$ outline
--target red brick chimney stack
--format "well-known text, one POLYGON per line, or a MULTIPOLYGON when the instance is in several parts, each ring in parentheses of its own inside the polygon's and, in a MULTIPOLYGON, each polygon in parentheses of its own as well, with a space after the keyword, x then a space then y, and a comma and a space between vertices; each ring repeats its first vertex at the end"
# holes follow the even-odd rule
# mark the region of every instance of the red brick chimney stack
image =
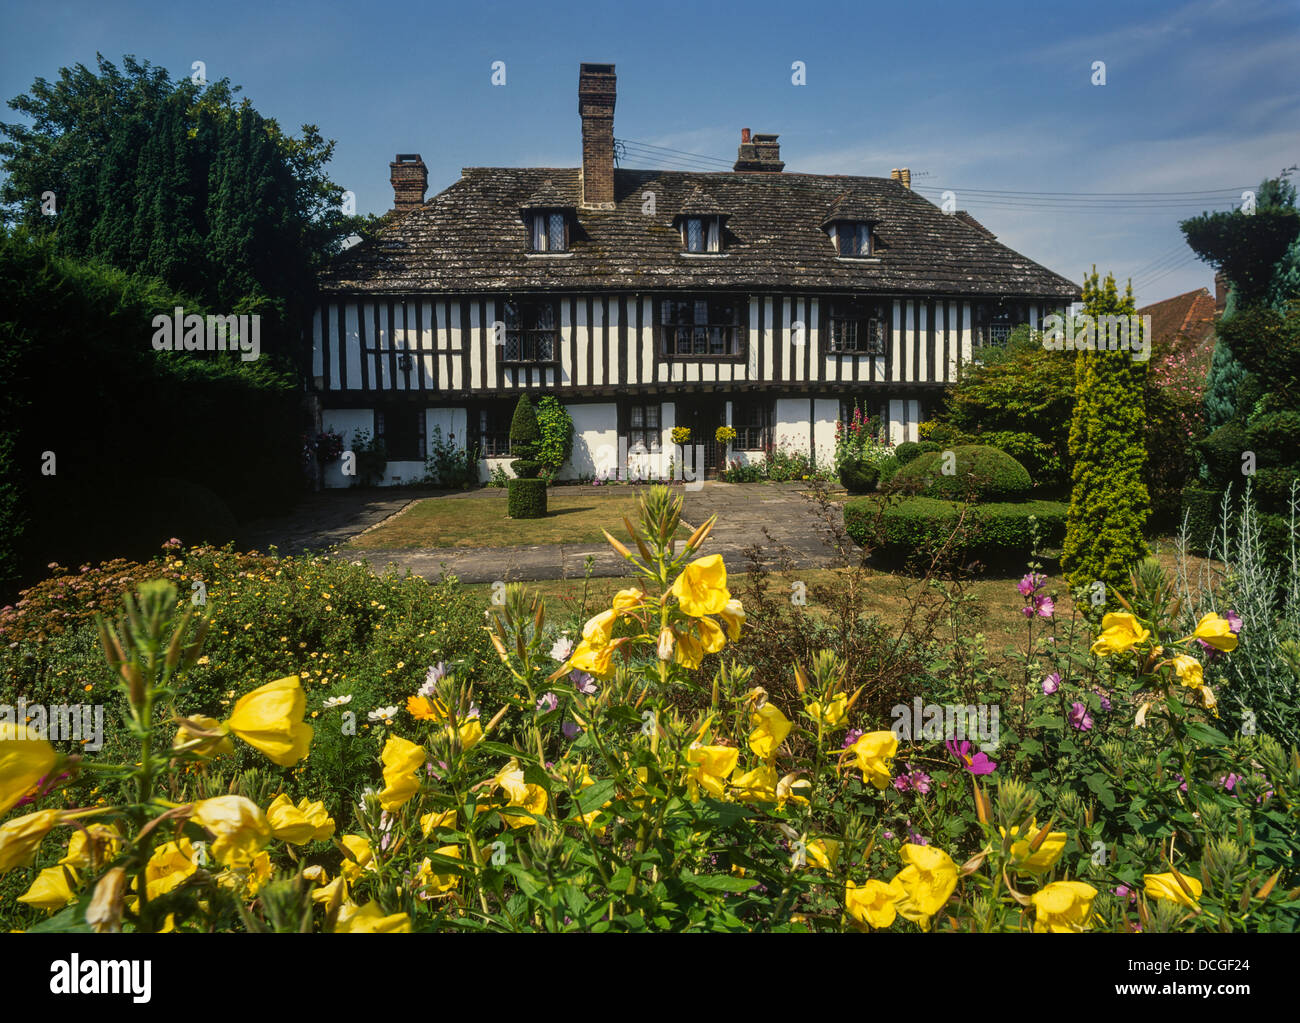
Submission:
POLYGON ((738 149, 738 157, 733 167, 734 171, 780 172, 785 164, 780 160, 779 135, 773 134, 751 134, 750 129, 743 128, 741 138, 741 143, 738 149))
POLYGON ((428 175, 427 169, 419 154, 397 154, 394 162, 390 163, 390 182, 394 190, 394 211, 403 212, 423 205, 427 191, 428 175))
POLYGON ((614 208, 614 148, 613 119, 616 100, 616 83, 615 64, 584 64, 580 65, 579 90, 579 110, 582 128, 582 204, 584 208, 609 209, 614 208))
POLYGON ((1221 270, 1215 273, 1214 281, 1215 287, 1215 308, 1216 314, 1224 312, 1229 288, 1226 279, 1221 270))

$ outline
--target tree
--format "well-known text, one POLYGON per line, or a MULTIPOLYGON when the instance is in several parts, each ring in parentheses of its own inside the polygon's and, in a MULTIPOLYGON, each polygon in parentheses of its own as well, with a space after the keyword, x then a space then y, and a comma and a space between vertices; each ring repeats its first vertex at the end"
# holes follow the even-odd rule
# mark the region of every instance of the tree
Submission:
MULTIPOLYGON (((1145 363, 1134 360, 1128 351, 1099 348, 1077 354, 1074 409, 1070 424, 1069 451, 1073 461, 1072 486, 1061 564, 1073 591, 1088 590, 1098 581, 1105 585, 1106 606, 1114 606, 1114 594, 1128 591, 1132 568, 1149 552, 1142 532, 1151 509, 1145 475, 1147 456, 1146 442, 1145 363)), ((1128 316, 1136 312, 1130 285, 1121 299, 1112 274, 1101 283, 1095 268, 1083 285, 1084 313, 1096 319, 1106 315, 1128 316)))
POLYGON ((523 393, 518 402, 512 418, 510 432, 511 452, 518 456, 510 465, 517 477, 508 482, 508 515, 512 518, 538 518, 546 516, 546 481, 538 478, 543 466, 537 459, 542 435, 533 406, 527 395, 523 393))

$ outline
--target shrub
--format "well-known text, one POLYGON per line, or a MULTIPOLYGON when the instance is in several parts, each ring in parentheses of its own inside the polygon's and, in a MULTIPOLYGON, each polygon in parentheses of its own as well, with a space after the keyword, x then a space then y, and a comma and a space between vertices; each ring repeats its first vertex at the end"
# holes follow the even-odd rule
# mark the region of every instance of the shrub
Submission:
POLYGON ((923 450, 919 442, 909 442, 901 443, 895 447, 895 454, 901 464, 905 465, 912 461, 921 454, 923 450))
POLYGON ((426 460, 424 481, 447 487, 465 487, 478 481, 479 448, 462 448, 442 438, 441 426, 435 426, 429 439, 430 452, 426 460))
POLYGON ((891 482, 901 467, 901 464, 895 455, 889 454, 875 464, 879 474, 877 485, 882 487, 886 484, 891 482))
POLYGON ((1031 517, 1037 520, 1038 536, 1045 545, 1056 546, 1064 537, 1066 509, 1065 503, 1046 501, 1002 502, 962 505, 927 497, 910 497, 889 505, 879 517, 879 533, 872 536, 872 525, 877 519, 880 499, 868 497, 846 503, 844 515, 846 530, 855 542, 894 557, 924 555, 948 541, 962 522, 962 530, 954 539, 950 552, 957 557, 978 557, 984 560, 1001 562, 1030 553, 1036 540, 1031 517), (965 521, 960 520, 963 509, 966 513, 965 521))
POLYGON ((515 519, 543 518, 547 513, 547 490, 545 480, 535 478, 523 477, 509 480, 507 485, 508 489, 507 508, 509 517, 515 519))
POLYGON ((540 434, 537 458, 545 475, 553 479, 571 455, 574 430, 573 421, 566 407, 555 396, 547 395, 539 399, 536 409, 536 418, 540 434))
POLYGON ((875 489, 881 473, 877 467, 868 463, 850 460, 845 462, 840 469, 839 475, 840 481, 850 494, 862 494, 869 493, 875 489))
POLYGON ((1028 473, 1021 464, 1005 452, 988 445, 962 445, 951 450, 955 458, 955 474, 946 476, 942 470, 947 460, 945 451, 931 451, 920 454, 910 462, 903 464, 894 476, 894 486, 901 489, 911 481, 927 497, 956 500, 971 497, 981 500, 998 501, 1018 498, 1029 493, 1033 485, 1028 473))
POLYGON ((527 394, 522 394, 513 414, 509 435, 511 444, 511 450, 517 457, 511 466, 516 475, 523 478, 536 477, 542 468, 538 456, 541 440, 541 433, 534 408, 527 394))
POLYGON ((1194 480, 1186 484, 1181 493, 1181 514, 1180 525, 1185 526, 1189 543, 1198 551, 1209 550, 1220 521, 1220 506, 1222 495, 1218 490, 1199 481, 1194 480))

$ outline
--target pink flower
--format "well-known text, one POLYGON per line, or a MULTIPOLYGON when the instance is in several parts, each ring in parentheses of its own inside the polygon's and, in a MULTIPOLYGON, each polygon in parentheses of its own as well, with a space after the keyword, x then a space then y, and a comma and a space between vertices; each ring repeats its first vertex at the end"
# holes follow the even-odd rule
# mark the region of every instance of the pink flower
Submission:
POLYGON ((945 745, 949 752, 957 758, 963 768, 973 775, 979 776, 993 773, 997 767, 996 762, 991 761, 983 751, 970 755, 971 743, 965 740, 959 743, 954 739, 946 741, 945 745))
POLYGON ((1053 672, 1046 677, 1042 683, 1042 691, 1044 695, 1054 695, 1058 690, 1061 683, 1061 678, 1058 672, 1053 672))
POLYGON ((1072 704, 1069 716, 1070 724, 1076 729, 1082 731, 1090 730, 1093 726, 1094 722, 1086 707, 1083 703, 1077 701, 1072 704))

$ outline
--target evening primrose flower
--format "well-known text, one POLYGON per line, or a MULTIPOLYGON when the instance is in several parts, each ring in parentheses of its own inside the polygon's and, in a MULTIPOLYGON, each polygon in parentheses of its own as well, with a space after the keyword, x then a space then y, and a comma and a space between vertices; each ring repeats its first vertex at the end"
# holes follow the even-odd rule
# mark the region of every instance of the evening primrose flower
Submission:
POLYGON ((1132 614, 1125 612, 1112 612, 1105 615, 1102 622, 1102 630, 1091 648, 1092 652, 1099 656, 1124 653, 1149 638, 1150 633, 1132 614))
MULTIPOLYGON (((1063 853, 1066 844, 1067 836, 1065 832, 1049 832, 1036 851, 1031 851, 1031 845, 1040 830, 1035 819, 1027 826, 1022 834, 1019 826, 1013 826, 1010 830, 1010 835, 1013 840, 1010 848, 1015 872, 1020 873, 1043 873, 1051 869, 1063 853)), ((1004 839, 1009 836, 1006 828, 998 828, 1004 839)))
MULTIPOLYGON (((504 790, 508 797, 508 806, 521 808, 531 815, 544 815, 548 805, 547 791, 541 785, 526 782, 523 769, 519 765, 517 758, 512 758, 492 780, 493 786, 504 790)), ((536 822, 533 817, 523 814, 511 814, 503 811, 502 816, 510 827, 533 826, 536 822)))
POLYGON ((423 837, 428 838, 435 828, 454 828, 456 820, 456 808, 443 811, 432 811, 420 817, 421 832, 423 837))
POLYGON ((59 864, 73 867, 94 868, 115 858, 121 847, 122 837, 115 825, 92 823, 84 830, 78 828, 71 837, 65 856, 59 860, 59 864))
POLYGON ((1182 685, 1189 688, 1199 688, 1203 683, 1203 667, 1198 659, 1182 653, 1173 655, 1172 661, 1175 673, 1182 685))
POLYGON ((77 894, 73 887, 80 883, 75 871, 61 865, 46 868, 40 871, 30 887, 24 894, 17 897, 17 901, 38 908, 44 909, 51 914, 76 901, 77 894))
POLYGON ((347 853, 342 861, 341 870, 341 877, 349 882, 356 882, 365 871, 378 871, 374 861, 373 848, 365 837, 357 835, 343 835, 340 841, 347 853))
POLYGON ((30 865, 34 859, 41 843, 49 832, 60 822, 61 812, 56 810, 42 810, 13 819, 0 826, 0 874, 21 866, 30 865))
POLYGON ((639 608, 643 603, 646 595, 640 588, 627 588, 617 592, 612 601, 612 609, 616 614, 625 615, 639 608))
POLYGON ((52 746, 37 732, 22 724, 0 721, 0 815, 6 813, 45 778, 50 775, 59 758, 52 746))
POLYGON ((224 865, 236 867, 247 866, 271 838, 271 828, 261 809, 250 799, 237 795, 225 795, 193 803, 191 819, 214 835, 211 852, 224 865))
POLYGON ((1169 901, 1191 908, 1197 908, 1197 903, 1203 891, 1201 882, 1188 874, 1168 872, 1160 874, 1147 874, 1143 876, 1145 893, 1148 898, 1169 901), (1187 888, 1187 892, 1179 882, 1179 878, 1187 888))
POLYGON ((164 843, 155 848, 145 869, 146 891, 148 899, 153 900, 177 888, 197 870, 195 849, 188 839, 182 838, 176 841, 164 843))
POLYGON ((864 734, 848 749, 856 758, 856 765, 862 772, 863 783, 869 783, 882 790, 890 784, 892 777, 890 763, 896 754, 898 745, 897 737, 890 731, 878 731, 864 734))
POLYGON ((377 902, 372 901, 361 907, 345 905, 340 908, 333 933, 411 933, 411 923, 408 913, 385 915, 377 902))
POLYGON ((420 782, 416 773, 425 763, 427 756, 423 747, 395 735, 389 735, 381 755, 385 787, 379 794, 381 807, 386 811, 394 811, 403 805, 420 790, 420 782))
POLYGON ((327 840, 335 832, 335 823, 321 801, 312 802, 304 798, 295 806, 284 793, 277 795, 266 811, 267 820, 276 839, 292 844, 305 844, 310 841, 327 840))
POLYGON ((743 802, 778 802, 777 791, 778 779, 775 768, 764 764, 737 777, 732 780, 732 793, 735 798, 743 802))
POLYGON ((700 618, 690 623, 683 623, 674 629, 677 640, 675 660, 689 669, 698 668, 705 654, 716 653, 725 646, 726 641, 724 631, 710 618, 700 618))
POLYGON ((264 685, 240 698, 226 724, 230 731, 265 755, 279 766, 291 766, 306 757, 313 734, 312 727, 303 721, 306 700, 297 675, 285 677, 264 685))
POLYGON ((751 718, 752 731, 749 736, 749 745, 754 754, 765 760, 771 760, 793 727, 791 723, 780 710, 772 702, 766 702, 752 713, 751 718))
POLYGON ((805 852, 808 862, 820 868, 828 873, 832 873, 841 853, 842 843, 833 839, 826 838, 824 839, 815 839, 806 843, 805 852))
POLYGON ((947 853, 933 846, 924 846, 908 843, 900 851, 900 857, 906 865, 892 880, 903 890, 903 895, 896 903, 897 913, 921 925, 922 929, 928 929, 930 919, 947 901, 956 887, 958 876, 957 867, 947 853))
POLYGON ((742 628, 746 620, 746 617, 741 600, 733 598, 728 600, 719 614, 726 626, 728 635, 731 641, 735 642, 739 640, 742 628))
POLYGON ((1215 613, 1211 612, 1203 616, 1198 623, 1193 633, 1193 637, 1200 640, 1205 644, 1221 652, 1230 652, 1236 648, 1238 641, 1229 621, 1215 613))
POLYGON ((687 757, 689 768, 687 774, 690 799, 696 800, 699 786, 711 795, 720 799, 724 797, 726 790, 726 781, 737 767, 739 751, 735 748, 694 743, 688 748, 687 757))
POLYGON ((674 582, 670 592, 678 599, 679 606, 684 613, 696 618, 723 612, 731 598, 726 585, 726 568, 721 556, 714 554, 697 559, 686 566, 674 582))
MULTIPOLYGON (((445 893, 459 886, 461 874, 446 868, 435 868, 427 856, 422 862, 414 878, 415 886, 420 889, 419 896, 422 900, 429 900, 445 893)), ((449 858, 462 859, 461 851, 457 845, 446 845, 435 849, 436 854, 449 858)))
POLYGON ((813 720, 818 721, 827 728, 835 728, 843 723, 847 714, 848 699, 846 694, 840 693, 834 695, 823 708, 820 701, 811 701, 806 708, 807 712, 813 720))
POLYGON ((893 881, 869 880, 860 886, 852 881, 846 882, 845 907, 849 915, 860 928, 867 927, 883 929, 892 925, 897 915, 896 902, 906 896, 902 887, 893 881))
POLYGON ((1034 933, 1076 933, 1089 929, 1092 912, 1092 904, 1098 890, 1087 884, 1077 881, 1057 881, 1049 884, 1031 896, 1035 910, 1034 933))

